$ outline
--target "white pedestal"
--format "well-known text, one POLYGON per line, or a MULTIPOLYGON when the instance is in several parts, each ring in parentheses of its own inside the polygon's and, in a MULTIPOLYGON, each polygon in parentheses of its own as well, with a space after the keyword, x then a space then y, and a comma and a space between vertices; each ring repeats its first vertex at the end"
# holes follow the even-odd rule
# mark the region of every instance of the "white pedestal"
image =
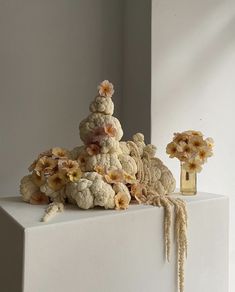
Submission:
MULTIPOLYGON (((37 206, 26 204, 18 197, 0 198, 0 291, 5 292, 136 292, 177 292, 176 284, 175 249, 172 250, 172 259, 170 264, 165 262, 163 242, 163 210, 157 207, 133 205, 126 211, 104 210, 100 209, 84 211, 69 205, 63 213, 59 214, 48 223, 39 222, 45 206, 37 206)), ((193 197, 183 197, 188 203, 189 225, 188 230, 189 246, 185 277, 185 292, 228 292, 228 201, 226 197, 212 194, 201 193, 193 197)))

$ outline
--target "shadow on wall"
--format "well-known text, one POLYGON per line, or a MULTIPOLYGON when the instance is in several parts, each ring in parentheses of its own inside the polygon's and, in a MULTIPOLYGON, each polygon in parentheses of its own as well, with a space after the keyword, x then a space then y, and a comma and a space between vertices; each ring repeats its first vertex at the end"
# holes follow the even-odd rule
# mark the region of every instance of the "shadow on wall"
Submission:
POLYGON ((137 132, 142 132, 145 136, 146 142, 150 143, 151 123, 151 1, 149 0, 145 1, 139 0, 125 0, 124 29, 124 42, 123 91, 122 110, 121 115, 123 123, 122 123, 124 131, 124 139, 129 139, 137 132))
POLYGON ((123 67, 122 60, 123 40, 123 2, 115 0, 103 0, 89 1, 85 0, 73 1, 58 0, 42 1, 13 0, 0 2, 0 17, 1 21, 0 32, 0 78, 1 82, 0 91, 0 121, 1 127, 0 147, 1 164, 5 166, 0 168, 0 196, 13 195, 18 193, 18 186, 19 180, 27 172, 27 168, 37 154, 53 146, 72 148, 80 143, 78 127, 79 122, 89 113, 89 104, 96 94, 96 86, 101 80, 110 79, 115 85, 115 115, 120 117, 120 104, 122 93, 122 83, 123 67))

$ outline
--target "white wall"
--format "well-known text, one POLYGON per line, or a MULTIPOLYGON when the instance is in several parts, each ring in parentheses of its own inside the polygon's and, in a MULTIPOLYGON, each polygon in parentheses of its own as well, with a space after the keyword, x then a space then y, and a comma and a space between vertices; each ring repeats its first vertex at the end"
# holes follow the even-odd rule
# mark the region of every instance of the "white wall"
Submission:
POLYGON ((0 159, 1 163, 0 172, 0 196, 13 195, 18 194, 18 186, 20 178, 27 173, 27 167, 38 153, 53 146, 58 146, 72 148, 80 143, 78 128, 79 123, 88 113, 88 105, 95 95, 97 83, 104 79, 109 78, 115 85, 116 93, 114 98, 115 102, 116 115, 119 115, 122 92, 123 58, 123 1, 117 0, 80 0, 76 1, 60 0, 9 0, 0 2, 0 159))
MULTIPOLYGON (((235 144, 234 134, 235 130, 234 114, 235 104, 235 0, 177 0, 152 0, 152 133, 152 142, 158 146, 158 154, 173 171, 175 177, 179 180, 179 162, 175 160, 170 160, 165 153, 165 146, 172 138, 174 132, 190 129, 199 129, 207 136, 212 136, 216 142, 215 154, 204 167, 203 171, 198 177, 198 189, 205 191, 224 194, 230 197, 231 215, 231 244, 230 248, 231 262, 231 275, 235 274, 235 211, 235 199, 234 195, 235 185, 235 158, 234 154, 235 144)), ((230 292, 235 291, 235 280, 231 278, 230 292)))

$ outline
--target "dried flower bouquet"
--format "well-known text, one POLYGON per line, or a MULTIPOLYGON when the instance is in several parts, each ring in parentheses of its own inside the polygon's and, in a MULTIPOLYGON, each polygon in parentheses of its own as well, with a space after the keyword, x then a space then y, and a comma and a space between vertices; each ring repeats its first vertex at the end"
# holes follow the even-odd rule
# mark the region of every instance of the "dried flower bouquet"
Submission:
POLYGON ((211 157, 213 154, 212 149, 214 145, 214 142, 212 138, 208 138, 204 139, 203 134, 199 131, 188 130, 181 133, 175 133, 172 142, 167 145, 166 151, 170 158, 174 158, 175 157, 179 159, 182 163, 183 168, 188 172, 200 172, 202 169, 202 165, 207 162, 207 158, 211 157))

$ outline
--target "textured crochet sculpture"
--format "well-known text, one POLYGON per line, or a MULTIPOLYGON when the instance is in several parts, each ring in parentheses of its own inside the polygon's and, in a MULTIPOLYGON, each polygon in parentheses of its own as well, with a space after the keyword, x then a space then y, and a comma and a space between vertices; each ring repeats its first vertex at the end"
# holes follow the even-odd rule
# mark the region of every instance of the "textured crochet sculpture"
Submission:
POLYGON ((175 228, 178 257, 179 290, 183 292, 184 278, 184 262, 187 246, 186 230, 187 222, 187 216, 185 204, 181 199, 169 196, 175 189, 175 180, 171 172, 159 159, 155 157, 156 147, 151 144, 145 144, 144 135, 140 133, 134 134, 131 141, 122 141, 123 131, 119 120, 113 116, 114 106, 112 98, 114 92, 113 85, 107 79, 98 86, 98 94, 90 105, 90 114, 79 125, 80 135, 83 145, 76 147, 70 151, 59 147, 55 147, 40 154, 29 168, 30 174, 22 178, 20 185, 20 192, 24 201, 33 204, 49 204, 41 221, 48 221, 58 212, 62 211, 66 203, 74 204, 83 209, 89 209, 98 206, 108 209, 127 209, 131 202, 136 202, 142 204, 149 204, 164 208, 165 212, 164 221, 164 226, 166 257, 169 261, 170 252, 172 216, 172 211, 175 210, 175 228))

